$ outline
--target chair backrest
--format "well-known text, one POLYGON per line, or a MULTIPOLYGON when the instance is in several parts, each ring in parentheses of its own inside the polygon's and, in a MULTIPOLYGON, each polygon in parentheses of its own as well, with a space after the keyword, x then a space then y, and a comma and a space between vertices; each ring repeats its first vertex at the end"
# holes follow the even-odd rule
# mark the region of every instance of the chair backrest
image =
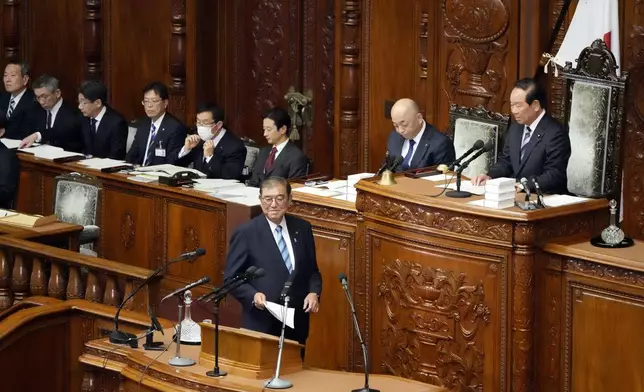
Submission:
POLYGON ((246 147, 247 152, 243 171, 243 175, 246 176, 250 174, 252 170, 256 160, 259 152, 259 148, 255 146, 255 142, 251 139, 244 137, 242 140, 246 147))
POLYGON ((126 152, 128 152, 129 151, 131 147, 137 131, 137 129, 135 126, 129 125, 128 128, 128 135, 126 143, 126 152))
POLYGON ((580 53, 575 69, 571 62, 567 62, 562 73, 566 86, 564 90, 564 121, 568 125, 571 144, 571 155, 567 169, 568 189, 571 193, 581 196, 599 198, 607 197, 619 199, 621 188, 621 148, 624 99, 628 74, 616 75, 617 66, 614 56, 602 39, 598 39, 580 53))
POLYGON ((455 149, 455 154, 457 158, 471 148, 476 141, 480 139, 485 143, 492 141, 496 149, 484 154, 471 163, 463 172, 464 175, 470 177, 480 174, 486 173, 491 165, 495 163, 503 149, 505 137, 510 121, 509 115, 487 111, 482 105, 472 108, 451 104, 449 112, 449 123, 447 134, 453 141, 455 149))
POLYGON ((99 208, 101 204, 101 187, 97 179, 91 176, 76 172, 57 176, 54 180, 54 212, 60 221, 84 226, 91 225, 95 225, 100 226, 99 208))

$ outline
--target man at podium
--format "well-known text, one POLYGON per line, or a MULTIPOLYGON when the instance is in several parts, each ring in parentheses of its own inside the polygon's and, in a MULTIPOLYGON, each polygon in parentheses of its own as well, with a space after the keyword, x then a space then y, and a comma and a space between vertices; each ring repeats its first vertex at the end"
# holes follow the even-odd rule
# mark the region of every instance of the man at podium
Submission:
POLYGON ((277 336, 281 333, 282 324, 265 309, 267 301, 283 304, 281 295, 287 282, 292 282, 288 294, 290 298, 289 307, 295 308, 294 323, 294 330, 286 326, 285 337, 304 344, 308 336, 309 322, 309 313, 316 313, 319 308, 319 298, 322 288, 322 279, 317 265, 314 240, 311 225, 305 220, 291 216, 285 216, 291 201, 291 185, 282 177, 270 177, 260 184, 260 198, 263 214, 239 226, 232 234, 225 269, 225 280, 244 273, 250 266, 265 269, 265 276, 248 282, 231 293, 241 303, 243 310, 243 318, 242 327, 277 336))

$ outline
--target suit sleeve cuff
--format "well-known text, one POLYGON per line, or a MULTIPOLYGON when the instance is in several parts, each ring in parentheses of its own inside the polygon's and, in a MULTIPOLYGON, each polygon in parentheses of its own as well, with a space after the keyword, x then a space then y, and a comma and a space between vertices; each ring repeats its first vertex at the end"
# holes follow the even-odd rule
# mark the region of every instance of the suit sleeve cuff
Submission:
POLYGON ((208 163, 210 162, 213 157, 212 155, 208 157, 205 157, 205 162, 208 163))
POLYGON ((40 143, 42 140, 42 134, 40 132, 36 132, 36 137, 35 142, 40 143))
POLYGON ((182 158, 187 155, 190 151, 185 148, 185 145, 180 151, 178 155, 178 158, 182 158))

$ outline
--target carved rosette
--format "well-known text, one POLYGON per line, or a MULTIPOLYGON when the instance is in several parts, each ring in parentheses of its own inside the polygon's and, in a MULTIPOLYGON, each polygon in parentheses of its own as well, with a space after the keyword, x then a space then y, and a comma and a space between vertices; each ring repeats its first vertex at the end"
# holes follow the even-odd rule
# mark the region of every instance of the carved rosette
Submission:
POLYGON ((383 300, 387 317, 386 327, 381 333, 381 346, 385 348, 382 364, 384 372, 425 382, 443 385, 453 390, 478 390, 482 388, 484 354, 479 333, 490 320, 490 309, 485 303, 483 282, 470 282, 466 275, 396 259, 391 263, 383 265, 382 279, 377 283, 378 297, 383 300), (436 347, 436 364, 420 364, 421 347, 436 347))
POLYGON ((448 59, 445 68, 447 75, 445 90, 449 97, 450 102, 454 102, 467 106, 482 105, 490 109, 501 110, 504 101, 506 69, 505 60, 508 50, 508 38, 506 33, 509 25, 510 11, 506 0, 481 0, 474 4, 460 0, 442 0, 443 19, 446 25, 444 33, 449 46, 448 59))
POLYGON ((184 241, 183 252, 187 252, 192 251, 199 247, 199 237, 194 227, 190 226, 185 229, 183 239, 184 241))
POLYGON ((132 247, 134 242, 136 226, 135 227, 135 222, 132 216, 129 212, 125 212, 121 219, 121 228, 120 232, 121 238, 121 242, 124 248, 128 249, 132 247))
POLYGON ((512 241, 512 225, 506 222, 472 215, 467 215, 460 213, 454 213, 447 211, 388 199, 377 195, 360 193, 357 199, 358 203, 357 208, 365 213, 404 222, 422 227, 440 230, 462 235, 468 235, 478 240, 482 238, 508 242, 512 241))

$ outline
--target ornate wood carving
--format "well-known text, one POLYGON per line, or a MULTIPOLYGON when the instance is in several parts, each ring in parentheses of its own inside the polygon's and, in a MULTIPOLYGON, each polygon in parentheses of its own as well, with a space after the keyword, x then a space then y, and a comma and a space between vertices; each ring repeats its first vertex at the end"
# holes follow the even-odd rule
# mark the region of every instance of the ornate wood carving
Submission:
POLYGON ((508 242, 512 241, 512 224, 503 221, 474 216, 470 216, 460 213, 454 213, 444 210, 393 201, 377 195, 360 193, 359 198, 361 205, 360 209, 366 214, 371 214, 429 228, 460 234, 469 235, 476 238, 483 238, 508 242))
POLYGON ((428 57, 427 53, 428 35, 428 20, 429 16, 426 10, 422 10, 421 14, 419 28, 420 57, 419 61, 420 73, 420 79, 427 79, 428 67, 428 57))
MULTIPOLYGON (((343 0, 341 12, 342 18, 339 79, 338 92, 335 96, 338 101, 339 112, 337 129, 335 135, 335 150, 338 155, 338 163, 334 171, 336 176, 348 175, 359 171, 359 151, 360 141, 359 136, 360 118, 360 97, 359 93, 360 79, 360 68, 361 6, 362 0, 343 0)), ((364 169, 366 169, 367 155, 365 144, 365 156, 362 160, 364 169)))
POLYGON ((511 12, 506 0, 492 0, 478 1, 476 5, 460 0, 442 0, 443 19, 446 26, 444 33, 449 48, 447 55, 447 83, 442 89, 451 102, 471 107, 481 105, 492 110, 500 111, 506 98, 506 73, 505 58, 508 53, 508 29, 511 12))
POLYGON ((333 222, 339 222, 351 224, 356 224, 356 214, 355 212, 332 208, 325 206, 318 206, 308 203, 304 203, 293 201, 289 208, 289 214, 299 215, 305 217, 313 218, 333 222))
MULTIPOLYGON (((550 92, 549 96, 550 100, 550 104, 549 111, 553 117, 563 122, 564 118, 564 100, 565 86, 564 81, 560 78, 551 77, 550 92)), ((557 17, 563 8, 564 0, 551 0, 552 7, 550 24, 550 31, 554 28, 557 17)), ((558 32, 552 51, 553 55, 557 53, 563 41, 567 27, 567 23, 564 23, 558 32)))
POLYGON ((186 14, 186 4, 185 0, 171 0, 171 36, 169 56, 169 72, 171 77, 170 92, 170 109, 172 113, 180 119, 185 122, 186 118, 186 14))
POLYGON ((88 369, 85 370, 82 382, 81 389, 82 392, 94 392, 98 391, 98 384, 96 380, 96 377, 94 372, 88 368, 88 369))
POLYGON ((133 246, 136 229, 136 225, 134 220, 132 216, 129 212, 125 212, 121 219, 121 233, 120 231, 121 238, 121 242, 124 248, 128 249, 133 246))
POLYGON ((324 23, 322 29, 322 75, 321 90, 323 94, 323 98, 326 102, 325 106, 324 115, 326 127, 330 135, 333 135, 334 125, 334 59, 335 37, 334 33, 335 23, 335 18, 333 5, 334 1, 329 1, 329 10, 327 14, 324 18, 324 23))
POLYGON ((483 366, 484 354, 480 345, 476 340, 479 329, 490 320, 490 311, 484 300, 483 282, 469 282, 466 275, 396 259, 392 262, 383 266, 383 277, 377 286, 379 298, 383 298, 388 319, 386 329, 381 335, 381 344, 386 350, 382 366, 386 372, 427 382, 438 383, 453 390, 480 390, 483 386, 483 366), (436 346, 437 351, 436 374, 427 373, 427 369, 433 365, 419 363, 421 346, 436 346))
POLYGON ((183 253, 188 252, 193 250, 199 247, 199 238, 197 233, 193 226, 188 226, 184 231, 183 241, 184 239, 183 253))
POLYGON ((547 255, 547 273, 544 280, 544 287, 548 287, 543 292, 545 305, 541 305, 541 311, 546 313, 542 315, 547 334, 545 342, 542 342, 545 355, 546 362, 541 364, 539 368, 544 372, 542 376, 537 376, 543 383, 541 390, 548 391, 556 391, 560 389, 561 344, 562 332, 561 328, 562 306, 561 269, 561 257, 552 255, 547 255))
POLYGON ((3 56, 5 61, 12 61, 21 60, 22 55, 21 50, 20 8, 21 2, 20 0, 3 0, 2 11, 3 35, 2 40, 4 48, 3 56))
POLYGON ((253 10, 251 31, 253 40, 253 53, 251 73, 257 87, 254 104, 258 113, 261 113, 279 102, 281 95, 277 81, 282 78, 283 61, 286 57, 282 48, 285 37, 284 28, 281 24, 282 2, 270 0, 260 0, 253 10))
POLYGON ((644 273, 633 271, 611 266, 598 264, 583 260, 575 259, 566 259, 562 268, 568 273, 573 273, 612 282, 623 285, 629 285, 644 288, 644 273))
POLYGON ((84 75, 86 80, 100 80, 102 76, 102 41, 101 18, 101 0, 85 0, 85 30, 83 38, 83 48, 85 59, 85 70, 84 75))
POLYGON ((594 215, 595 214, 589 213, 578 215, 573 219, 569 217, 556 218, 540 224, 538 227, 537 232, 536 239, 540 241, 545 241, 557 238, 570 236, 574 234, 578 234, 589 235, 593 233, 594 215))
POLYGON ((625 104, 626 119, 623 151, 624 161, 623 203, 624 207, 624 218, 623 227, 628 235, 640 239, 644 239, 644 201, 641 196, 644 186, 644 1, 635 1, 625 6, 623 27, 624 47, 623 68, 629 71, 630 77, 625 104))

